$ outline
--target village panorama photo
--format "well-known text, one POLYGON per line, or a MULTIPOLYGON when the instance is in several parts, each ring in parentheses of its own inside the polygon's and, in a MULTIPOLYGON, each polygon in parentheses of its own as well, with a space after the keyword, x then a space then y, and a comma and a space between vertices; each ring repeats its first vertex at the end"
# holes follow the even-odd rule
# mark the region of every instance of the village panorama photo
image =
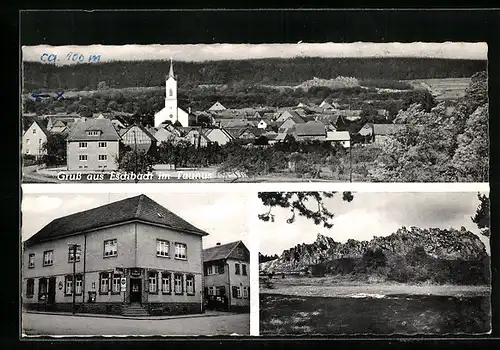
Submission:
POLYGON ((259 233, 259 253, 260 335, 268 336, 285 335, 455 335, 490 334, 492 320, 491 291, 490 210, 489 191, 481 192, 373 192, 262 192, 258 194, 261 206, 254 216, 255 228, 259 233))
POLYGON ((97 182, 300 182, 306 181, 349 182, 488 182, 489 167, 487 43, 331 43, 268 44, 231 44, 87 46, 22 46, 22 155, 24 183, 97 182))
POLYGON ((23 337, 50 336, 145 336, 250 335, 250 262, 249 237, 246 225, 246 197, 236 193, 70 193, 25 193, 22 203, 23 225, 22 229, 21 310, 21 330, 23 337))

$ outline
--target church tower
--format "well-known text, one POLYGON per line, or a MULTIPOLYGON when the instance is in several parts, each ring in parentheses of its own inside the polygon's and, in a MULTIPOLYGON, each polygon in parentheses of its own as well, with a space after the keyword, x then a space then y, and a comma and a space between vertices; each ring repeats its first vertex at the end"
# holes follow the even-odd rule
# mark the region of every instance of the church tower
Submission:
POLYGON ((174 75, 172 59, 171 58, 169 74, 166 80, 166 90, 165 107, 167 114, 169 120, 174 124, 178 120, 177 111, 177 82, 174 75))

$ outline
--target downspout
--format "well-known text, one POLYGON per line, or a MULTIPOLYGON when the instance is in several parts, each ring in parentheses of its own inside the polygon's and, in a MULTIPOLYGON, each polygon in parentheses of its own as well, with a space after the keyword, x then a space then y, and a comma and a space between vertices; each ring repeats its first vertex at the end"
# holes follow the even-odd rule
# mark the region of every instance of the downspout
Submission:
MULTIPOLYGON (((83 271, 82 290, 82 303, 85 304, 85 295, 86 275, 86 247, 87 235, 88 234, 84 233, 84 242, 83 261, 83 271)), ((75 289, 76 287, 76 280, 75 283, 75 289)))
POLYGON ((230 278, 230 272, 229 270, 230 266, 226 259, 226 263, 227 269, 225 269, 225 271, 227 276, 228 294, 228 308, 230 308, 232 303, 232 292, 230 278))

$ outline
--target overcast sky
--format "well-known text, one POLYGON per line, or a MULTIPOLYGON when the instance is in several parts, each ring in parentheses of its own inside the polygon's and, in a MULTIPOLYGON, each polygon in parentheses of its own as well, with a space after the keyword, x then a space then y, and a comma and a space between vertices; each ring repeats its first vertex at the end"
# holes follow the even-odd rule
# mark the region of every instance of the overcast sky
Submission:
POLYGON ((134 45, 112 46, 97 45, 83 46, 22 46, 23 61, 39 61, 44 53, 57 55, 59 59, 58 64, 74 63, 65 59, 66 55, 71 52, 83 54, 87 62, 89 55, 100 55, 101 62, 116 60, 133 60, 168 59, 172 58, 176 61, 205 61, 210 60, 264 58, 278 57, 285 58, 301 56, 328 57, 425 57, 459 59, 487 59, 487 43, 455 43, 451 42, 439 43, 369 43, 358 42, 354 43, 308 43, 286 44, 207 44, 185 45, 134 45))
MULTIPOLYGON (((451 227, 459 229, 463 226, 480 237, 489 253, 489 240, 480 234, 477 227, 469 218, 474 215, 479 202, 477 198, 477 193, 442 193, 354 193, 354 200, 349 203, 341 200, 341 195, 336 195, 333 199, 325 199, 326 207, 336 215, 332 221, 334 225, 331 229, 327 229, 320 225, 315 225, 311 220, 297 216, 295 223, 287 224, 286 219, 290 217, 290 209, 274 208, 272 212, 275 216, 275 223, 259 221, 256 214, 253 220, 254 224, 252 230, 260 233, 260 252, 267 255, 274 254, 280 255, 284 250, 301 243, 311 243, 315 241, 318 233, 328 236, 339 242, 344 242, 351 238, 357 240, 370 240, 375 236, 388 236, 403 226, 409 227, 414 226, 422 228, 437 228, 446 229, 451 227)), ((260 213, 268 212, 265 207, 259 204, 260 213)))
MULTIPOLYGON (((237 193, 233 194, 227 193, 207 193, 201 194, 185 193, 181 194, 145 193, 150 198, 195 226, 210 233, 202 239, 204 248, 214 246, 217 242, 226 243, 241 240, 249 247, 248 233, 249 211, 245 209, 247 204, 245 196, 237 193)), ((24 194, 21 205, 23 222, 22 233, 22 241, 26 240, 54 219, 60 217, 93 208, 140 194, 141 193, 111 194, 93 194, 82 193, 78 194, 24 194)))

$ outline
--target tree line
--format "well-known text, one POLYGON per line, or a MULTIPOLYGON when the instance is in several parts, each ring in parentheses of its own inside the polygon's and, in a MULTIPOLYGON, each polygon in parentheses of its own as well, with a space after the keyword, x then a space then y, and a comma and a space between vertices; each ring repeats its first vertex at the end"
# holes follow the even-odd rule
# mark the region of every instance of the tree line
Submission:
MULTIPOLYGON (((427 58, 339 58, 299 57, 286 59, 275 58, 244 60, 229 60, 198 62, 176 62, 174 71, 179 78, 179 86, 190 88, 203 84, 226 84, 242 81, 261 84, 275 84, 280 85, 299 84, 314 77, 329 79, 339 76, 354 77, 367 80, 385 79, 389 77, 396 80, 460 77, 469 77, 476 72, 486 69, 486 60, 454 60, 427 58)), ((119 61, 61 66, 38 62, 23 62, 23 76, 24 90, 31 91, 40 89, 97 90, 99 83, 105 79, 107 87, 116 88, 156 86, 163 86, 170 67, 169 60, 150 60, 146 61, 119 61)))

